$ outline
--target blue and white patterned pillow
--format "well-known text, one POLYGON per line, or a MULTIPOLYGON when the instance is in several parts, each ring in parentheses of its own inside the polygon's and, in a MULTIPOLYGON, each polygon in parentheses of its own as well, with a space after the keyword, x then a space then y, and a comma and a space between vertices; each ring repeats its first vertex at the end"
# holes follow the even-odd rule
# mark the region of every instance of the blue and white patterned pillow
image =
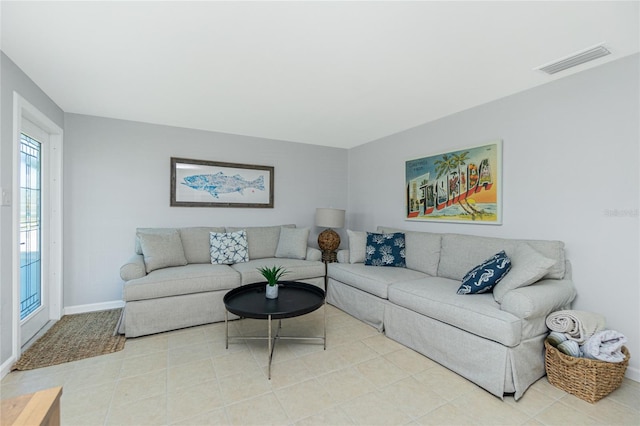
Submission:
POLYGON ((237 232, 225 233, 220 233, 210 232, 210 255, 212 264, 233 264, 249 261, 248 250, 248 243, 245 229, 237 232))
POLYGON ((462 284, 457 291, 457 294, 476 294, 485 293, 491 291, 496 284, 506 275, 511 268, 511 261, 504 251, 501 251, 474 268, 465 275, 462 280, 462 284))
POLYGON ((399 233, 384 234, 367 232, 367 238, 365 252, 365 265, 378 266, 406 267, 405 240, 405 233, 399 233))

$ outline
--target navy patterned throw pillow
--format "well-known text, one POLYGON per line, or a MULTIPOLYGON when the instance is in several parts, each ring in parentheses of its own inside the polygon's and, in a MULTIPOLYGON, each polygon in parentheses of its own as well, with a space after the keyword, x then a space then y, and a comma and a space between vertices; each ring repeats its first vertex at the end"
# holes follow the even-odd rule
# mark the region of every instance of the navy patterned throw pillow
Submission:
POLYGON ((496 284, 506 275, 511 268, 511 261, 504 251, 501 251, 474 268, 466 274, 462 280, 462 284, 457 291, 457 294, 476 294, 485 293, 491 291, 496 284))
POLYGON ((374 266, 406 267, 405 254, 405 234, 401 233, 381 234, 368 232, 365 253, 365 265, 374 266))

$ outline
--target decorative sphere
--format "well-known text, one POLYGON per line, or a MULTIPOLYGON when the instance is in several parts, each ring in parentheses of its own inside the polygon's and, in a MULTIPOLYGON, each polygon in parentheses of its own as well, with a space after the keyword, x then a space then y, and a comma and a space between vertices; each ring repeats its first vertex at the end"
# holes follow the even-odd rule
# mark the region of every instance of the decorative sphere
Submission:
POLYGON ((327 229, 318 235, 318 242, 319 248, 323 251, 334 251, 339 247, 340 243, 340 237, 336 232, 331 229, 327 229))

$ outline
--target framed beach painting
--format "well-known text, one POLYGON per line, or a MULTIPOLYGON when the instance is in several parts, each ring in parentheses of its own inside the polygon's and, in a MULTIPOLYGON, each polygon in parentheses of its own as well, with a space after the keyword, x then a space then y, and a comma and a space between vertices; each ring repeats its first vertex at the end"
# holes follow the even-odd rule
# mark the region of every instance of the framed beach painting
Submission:
POLYGON ((502 221, 501 200, 502 180, 502 140, 496 140, 484 145, 471 147, 406 161, 405 175, 406 183, 406 220, 500 225, 502 221))
POLYGON ((238 207, 261 208, 273 208, 274 202, 274 167, 188 159, 171 157, 170 205, 181 207, 238 207))

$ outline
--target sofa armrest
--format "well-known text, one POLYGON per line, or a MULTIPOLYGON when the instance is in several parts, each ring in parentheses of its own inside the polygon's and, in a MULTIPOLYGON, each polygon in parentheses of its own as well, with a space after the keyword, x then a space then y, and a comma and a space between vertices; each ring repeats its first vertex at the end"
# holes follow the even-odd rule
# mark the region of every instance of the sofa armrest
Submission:
POLYGON ((318 249, 311 247, 307 247, 306 260, 317 261, 321 261, 322 259, 322 252, 318 249))
POLYGON ((519 318, 525 319, 546 316, 555 311, 567 308, 575 298, 577 293, 573 283, 571 280, 544 279, 532 285, 512 290, 505 295, 501 305, 501 310, 511 313, 519 318))
POLYGON ((337 259, 338 263, 350 263, 350 253, 348 249, 341 249, 343 250, 338 250, 337 255, 337 259))
POLYGON ((146 274, 146 270, 143 255, 136 254, 131 257, 120 269, 120 277, 125 281, 130 281, 130 280, 144 277, 146 274))

